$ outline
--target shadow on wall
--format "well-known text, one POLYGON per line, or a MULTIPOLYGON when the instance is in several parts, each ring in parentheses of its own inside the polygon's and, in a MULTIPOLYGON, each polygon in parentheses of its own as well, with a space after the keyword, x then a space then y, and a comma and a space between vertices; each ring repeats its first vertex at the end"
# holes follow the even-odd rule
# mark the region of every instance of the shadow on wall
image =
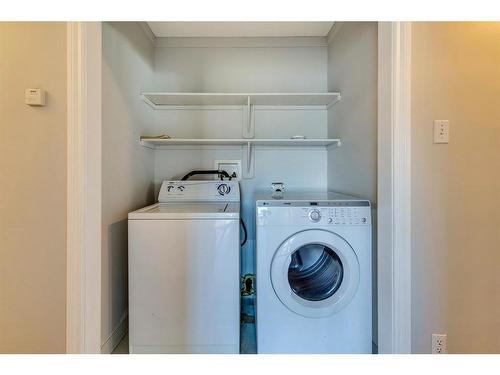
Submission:
POLYGON ((123 313, 128 310, 128 220, 126 219, 110 224, 107 229, 108 235, 108 260, 104 263, 108 263, 109 287, 108 293, 109 297, 108 303, 110 307, 111 316, 109 316, 110 324, 121 321, 123 313))

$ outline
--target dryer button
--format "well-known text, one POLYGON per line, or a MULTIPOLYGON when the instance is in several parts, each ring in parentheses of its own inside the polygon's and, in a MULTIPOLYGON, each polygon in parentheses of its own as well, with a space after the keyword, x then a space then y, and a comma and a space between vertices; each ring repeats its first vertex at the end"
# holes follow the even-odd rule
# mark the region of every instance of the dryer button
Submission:
POLYGON ((319 210, 315 209, 309 212, 309 218, 312 222, 316 222, 320 221, 321 218, 321 214, 319 210))

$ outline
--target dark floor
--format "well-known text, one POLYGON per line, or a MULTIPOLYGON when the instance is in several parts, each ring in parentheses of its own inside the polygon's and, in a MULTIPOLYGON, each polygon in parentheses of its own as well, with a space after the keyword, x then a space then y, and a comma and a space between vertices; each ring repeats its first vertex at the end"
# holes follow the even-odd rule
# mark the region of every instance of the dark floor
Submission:
POLYGON ((255 296, 253 295, 251 296, 243 296, 241 300, 241 308, 242 314, 240 332, 240 354, 256 354, 256 340, 255 317, 255 296))

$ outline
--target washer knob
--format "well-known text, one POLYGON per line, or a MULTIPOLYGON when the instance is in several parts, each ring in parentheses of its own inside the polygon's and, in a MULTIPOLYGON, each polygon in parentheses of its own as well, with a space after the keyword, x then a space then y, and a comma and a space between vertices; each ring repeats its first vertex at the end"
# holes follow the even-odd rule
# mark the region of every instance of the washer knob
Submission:
POLYGON ((224 195, 229 194, 229 193, 231 189, 227 184, 221 184, 218 186, 217 187, 218 192, 220 195, 224 195))
POLYGON ((321 217, 321 214, 319 210, 315 209, 309 212, 309 218, 312 222, 316 222, 320 221, 321 217))
POLYGON ((333 221, 333 219, 331 218, 330 219, 329 217, 328 222, 330 225, 333 221))

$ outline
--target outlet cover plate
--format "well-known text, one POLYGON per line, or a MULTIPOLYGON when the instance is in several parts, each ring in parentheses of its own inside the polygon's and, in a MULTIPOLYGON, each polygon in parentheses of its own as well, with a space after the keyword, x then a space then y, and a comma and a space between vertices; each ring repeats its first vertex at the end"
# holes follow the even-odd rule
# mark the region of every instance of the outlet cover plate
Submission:
POLYGON ((434 123, 433 134, 433 139, 434 143, 439 144, 445 144, 449 143, 450 137, 449 120, 434 120, 433 125, 434 123))
POLYGON ((432 354, 446 354, 447 352, 447 335, 445 334, 432 334, 432 354))

